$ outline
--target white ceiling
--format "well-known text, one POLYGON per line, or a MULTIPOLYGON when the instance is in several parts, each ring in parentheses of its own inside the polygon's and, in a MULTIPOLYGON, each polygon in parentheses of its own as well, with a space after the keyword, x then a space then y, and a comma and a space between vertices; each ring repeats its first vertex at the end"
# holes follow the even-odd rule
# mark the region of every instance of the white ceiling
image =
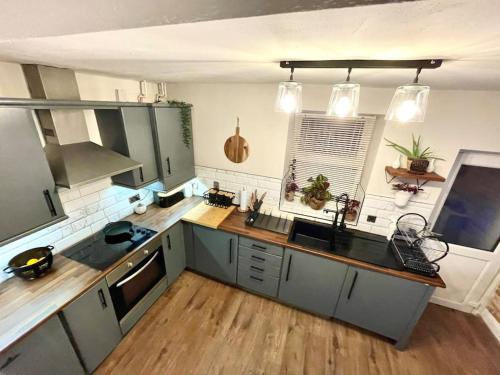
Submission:
MULTIPOLYGON (((3 39, 0 43, 0 60, 31 62, 169 82, 275 82, 288 79, 288 72, 279 68, 279 60, 352 59, 404 59, 445 58, 443 66, 437 70, 421 72, 421 82, 442 89, 475 89, 500 90, 500 0, 426 0, 419 1, 292 13, 167 25, 151 27, 36 38, 3 39)), ((354 70, 351 79, 367 86, 392 87, 412 80, 414 72, 406 70, 354 70)), ((295 78, 299 81, 313 83, 328 83, 345 79, 345 71, 316 69, 296 70, 295 78)))

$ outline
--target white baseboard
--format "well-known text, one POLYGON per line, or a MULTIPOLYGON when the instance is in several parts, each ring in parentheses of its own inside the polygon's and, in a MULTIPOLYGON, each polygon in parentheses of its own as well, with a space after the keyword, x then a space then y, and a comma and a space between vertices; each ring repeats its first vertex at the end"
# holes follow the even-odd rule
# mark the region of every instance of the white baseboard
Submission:
POLYGON ((490 312, 485 308, 480 314, 481 317, 490 330, 499 342, 500 342, 500 324, 490 312))
POLYGON ((466 304, 453 301, 450 301, 439 297, 433 296, 432 296, 430 300, 430 302, 436 304, 444 306, 453 309, 461 311, 467 313, 472 313, 474 309, 474 307, 466 304))

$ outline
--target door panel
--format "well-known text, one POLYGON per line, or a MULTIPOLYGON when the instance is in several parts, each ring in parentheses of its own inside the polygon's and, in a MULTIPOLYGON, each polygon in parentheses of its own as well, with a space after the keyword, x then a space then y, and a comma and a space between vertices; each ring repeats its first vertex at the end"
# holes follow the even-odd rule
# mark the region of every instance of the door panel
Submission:
POLYGON ((113 306, 106 281, 104 278, 99 283, 68 306, 63 312, 65 318, 76 342, 86 368, 90 372, 94 371, 97 367, 118 344, 122 336, 113 306))
POLYGON ((197 226, 193 226, 193 233, 195 256, 195 269, 210 276, 229 283, 236 283, 236 274, 238 254, 237 253, 238 246, 237 239, 237 235, 204 227, 197 226))
POLYGON ((30 110, 15 108, 1 108, 0 113, 0 175, 2 179, 0 190, 3 198, 0 204, 0 210, 6 214, 0 216, 0 241, 7 239, 64 217, 62 205, 56 192, 55 184, 30 110))
POLYGON ((281 276, 279 292, 279 298, 285 302, 315 313, 326 316, 333 316, 347 270, 347 266, 342 263, 287 248, 285 253, 281 276))
POLYGON ((165 258, 168 285, 171 285, 180 275, 186 267, 186 257, 184 241, 184 237, 182 223, 179 222, 169 229, 162 235, 162 240, 165 258))

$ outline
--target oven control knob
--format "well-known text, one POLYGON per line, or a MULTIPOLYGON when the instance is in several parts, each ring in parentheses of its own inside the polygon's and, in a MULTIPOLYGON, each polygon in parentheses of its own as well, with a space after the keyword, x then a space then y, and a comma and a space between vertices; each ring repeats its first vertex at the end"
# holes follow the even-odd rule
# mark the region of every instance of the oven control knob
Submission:
POLYGON ((127 266, 128 268, 132 268, 133 267, 133 263, 131 262, 127 262, 127 266))
POLYGON ((146 249, 143 251, 145 255, 148 255, 149 254, 149 250, 146 249))

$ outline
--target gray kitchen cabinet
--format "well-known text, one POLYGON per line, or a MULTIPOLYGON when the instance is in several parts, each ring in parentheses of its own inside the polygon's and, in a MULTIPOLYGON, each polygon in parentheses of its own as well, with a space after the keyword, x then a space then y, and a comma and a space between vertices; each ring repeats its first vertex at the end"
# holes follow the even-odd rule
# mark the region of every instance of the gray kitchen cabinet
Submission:
POLYGON ((113 182, 116 184, 134 188, 138 188, 158 180, 158 171, 154 146, 153 135, 149 108, 145 106, 143 107, 122 107, 119 109, 96 109, 95 113, 103 146, 119 153, 143 164, 140 168, 117 175, 112 177, 113 182))
POLYGON ((347 271, 347 265, 325 258, 286 248, 285 253, 282 270, 278 298, 283 301, 289 304, 314 313, 329 317, 333 316, 347 271))
POLYGON ((106 281, 103 278, 99 283, 85 293, 63 310, 62 315, 67 324, 85 367, 89 373, 93 372, 98 366, 116 346, 120 341, 122 336, 106 281))
POLYGON ((162 236, 162 243, 165 260, 168 284, 170 286, 180 275, 186 267, 186 256, 184 240, 183 226, 182 222, 178 222, 166 231, 162 236))
POLYGON ((0 108, 0 174, 1 178, 0 191, 2 198, 0 205, 0 243, 15 239, 24 234, 28 234, 66 218, 64 211, 55 187, 55 183, 49 167, 31 111, 27 109, 15 108, 0 108))
POLYGON ((160 104, 154 104, 151 109, 153 119, 157 157, 159 164, 159 171, 165 186, 165 190, 169 190, 186 182, 195 177, 194 164, 194 159, 192 135, 192 129, 188 129, 190 136, 190 142, 188 147, 184 142, 180 108, 171 107, 160 104))
POLYGON ((196 270, 225 282, 232 283, 236 283, 238 251, 238 236, 234 234, 194 225, 193 230, 194 260, 196 270))
POLYGON ((434 288, 428 285, 380 273, 354 267, 349 267, 347 275, 335 313, 334 317, 393 339, 397 340, 396 348, 401 349, 405 347, 412 330, 425 308, 434 288))
POLYGON ((40 375, 69 374, 76 375, 85 373, 67 335, 58 317, 54 316, 25 338, 8 350, 0 354, 0 373, 3 375, 40 375))

